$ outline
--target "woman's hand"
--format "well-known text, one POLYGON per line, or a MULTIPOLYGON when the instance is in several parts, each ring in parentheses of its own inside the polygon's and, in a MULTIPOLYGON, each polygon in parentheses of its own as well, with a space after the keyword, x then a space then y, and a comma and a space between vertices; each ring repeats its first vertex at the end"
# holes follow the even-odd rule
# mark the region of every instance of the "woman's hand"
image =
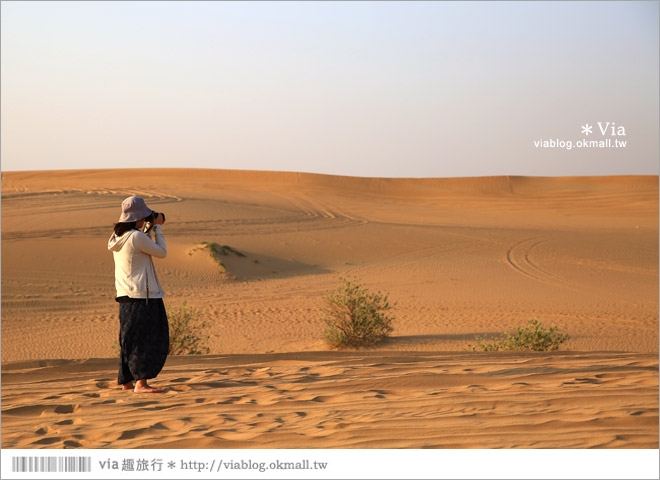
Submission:
POLYGON ((155 219, 154 218, 154 222, 155 226, 157 224, 161 225, 165 222, 163 214, 159 213, 157 213, 157 215, 155 219))

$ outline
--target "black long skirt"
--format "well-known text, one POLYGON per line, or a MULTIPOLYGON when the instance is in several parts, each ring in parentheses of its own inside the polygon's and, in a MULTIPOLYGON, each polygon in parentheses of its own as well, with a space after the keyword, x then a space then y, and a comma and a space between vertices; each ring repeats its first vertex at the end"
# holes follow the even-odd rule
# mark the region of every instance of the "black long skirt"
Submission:
POLYGON ((120 326, 119 341, 121 352, 118 379, 118 384, 124 384, 140 379, 148 379, 155 378, 163 368, 168 354, 169 346, 169 329, 166 311, 162 299, 149 299, 148 303, 144 300, 131 299, 127 301, 118 300, 120 326))

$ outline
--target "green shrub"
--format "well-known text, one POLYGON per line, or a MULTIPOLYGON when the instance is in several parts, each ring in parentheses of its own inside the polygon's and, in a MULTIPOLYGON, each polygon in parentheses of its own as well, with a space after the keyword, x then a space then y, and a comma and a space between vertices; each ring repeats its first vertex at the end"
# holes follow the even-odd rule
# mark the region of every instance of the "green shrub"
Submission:
MULTIPOLYGON (((514 334, 505 333, 503 338, 493 343, 486 343, 482 339, 478 339, 478 347, 485 351, 553 351, 558 350, 559 346, 569 339, 569 335, 560 333, 555 326, 546 329, 539 320, 531 319, 526 326, 518 327, 514 334)), ((472 350, 477 352, 477 347, 473 345, 472 350)))
POLYGON ((204 336, 202 332, 208 327, 207 322, 199 320, 199 312, 193 307, 188 306, 185 301, 179 308, 168 311, 169 331, 170 341, 168 355, 192 355, 209 354, 210 348, 204 344, 211 337, 208 335, 204 336))
POLYGON ((385 313, 391 308, 387 294, 375 293, 369 293, 366 287, 348 279, 339 278, 344 284, 324 297, 325 303, 322 320, 326 323, 327 327, 324 333, 326 340, 334 347, 356 347, 373 345, 380 342, 389 335, 393 329, 391 325, 393 319, 385 313))

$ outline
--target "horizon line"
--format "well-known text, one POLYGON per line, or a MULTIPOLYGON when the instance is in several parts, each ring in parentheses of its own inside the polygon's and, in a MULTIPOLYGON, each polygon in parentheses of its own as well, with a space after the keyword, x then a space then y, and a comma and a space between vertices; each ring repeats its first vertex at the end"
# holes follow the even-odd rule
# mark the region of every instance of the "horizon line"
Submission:
POLYGON ((532 175, 504 173, 500 174, 468 175, 446 176, 404 177, 372 176, 365 176, 325 173, 302 171, 278 170, 241 169, 225 168, 191 167, 118 167, 114 168, 44 169, 12 170, 4 170, 0 169, 0 174, 11 173, 18 173, 77 172, 114 171, 129 170, 179 170, 212 171, 243 172, 296 174, 326 176, 331 177, 338 177, 372 179, 404 179, 413 180, 436 179, 469 178, 504 177, 551 178, 612 177, 628 177, 632 176, 649 177, 660 177, 659 173, 650 173, 646 174, 636 173, 606 174, 594 174, 576 175, 572 174, 562 175, 532 175))

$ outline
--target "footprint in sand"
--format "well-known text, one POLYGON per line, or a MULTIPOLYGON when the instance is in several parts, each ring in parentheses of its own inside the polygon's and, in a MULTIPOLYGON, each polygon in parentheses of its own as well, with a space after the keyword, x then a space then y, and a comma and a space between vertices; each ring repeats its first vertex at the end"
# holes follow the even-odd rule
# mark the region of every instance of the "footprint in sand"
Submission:
POLYGON ((27 405, 29 406, 24 406, 9 408, 2 410, 2 416, 7 415, 24 416, 29 417, 43 415, 47 413, 47 407, 43 406, 35 405, 27 405))
POLYGON ((38 435, 44 435, 48 434, 59 433, 60 432, 56 430, 49 426, 48 426, 37 429, 35 432, 38 435))
POLYGON ((192 389, 193 388, 187 385, 179 385, 177 386, 171 387, 171 392, 175 393, 182 392, 186 392, 192 389))
POLYGON ((383 390, 369 390, 368 393, 375 393, 375 395, 368 395, 364 397, 365 399, 372 398, 374 398, 383 399, 387 397, 385 396, 390 394, 390 392, 383 390))
POLYGON ((54 412, 58 414, 67 414, 74 413, 80 410, 80 406, 77 404, 75 405, 60 405, 55 408, 54 412))
POLYGON ((172 430, 169 428, 161 422, 159 422, 155 424, 148 427, 154 430, 172 430))
POLYGON ((82 423, 82 420, 79 421, 81 422, 73 422, 75 421, 71 419, 68 419, 57 422, 55 422, 55 425, 71 425, 75 423, 82 423))
POLYGON ((193 423, 192 419, 189 417, 183 417, 179 418, 166 420, 159 422, 159 426, 160 425, 171 430, 182 430, 193 423))
POLYGON ((61 437, 48 437, 32 442, 32 445, 51 445, 53 444, 61 441, 61 437))
POLYGON ((655 414, 653 410, 639 410, 636 412, 629 414, 635 417, 640 415, 644 415, 646 414, 650 415, 654 415, 657 417, 658 414, 656 412, 655 414))
POLYGON ((133 439, 140 435, 149 430, 149 428, 137 428, 139 429, 128 430, 123 432, 121 436, 117 440, 122 440, 133 439))
POLYGON ((294 380, 292 380, 292 383, 314 383, 320 381, 318 378, 321 375, 318 373, 309 373, 304 376, 294 380))
POLYGON ((227 404, 233 404, 235 403, 243 397, 237 396, 233 396, 235 397, 231 397, 223 401, 216 402, 216 404, 220 405, 227 404))

